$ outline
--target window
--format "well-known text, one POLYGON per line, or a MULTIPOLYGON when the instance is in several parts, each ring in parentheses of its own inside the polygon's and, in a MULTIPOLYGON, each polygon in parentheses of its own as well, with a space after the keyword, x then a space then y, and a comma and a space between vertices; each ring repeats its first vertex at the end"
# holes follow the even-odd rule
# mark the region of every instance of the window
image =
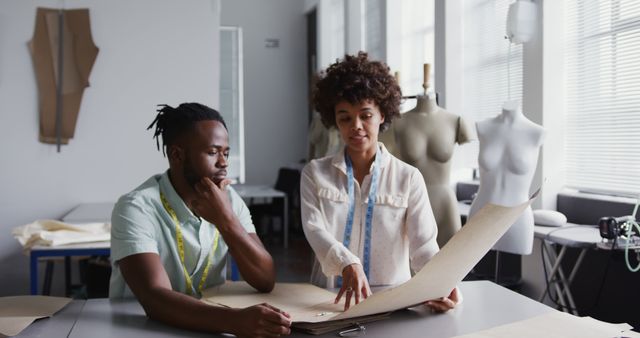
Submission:
POLYGON ((229 144, 230 148, 229 161, 229 170, 228 177, 238 183, 244 183, 245 177, 244 136, 243 74, 242 53, 242 29, 239 27, 230 27, 220 26, 220 110, 229 131, 229 144))
MULTIPOLYGON (((434 2, 421 0, 404 0, 398 4, 401 8, 401 62, 400 75, 401 85, 404 95, 414 95, 423 93, 423 64, 428 63, 432 66, 430 76, 429 84, 432 89, 434 85, 433 77, 434 47, 434 2)), ((411 102, 407 102, 408 108, 415 106, 415 101, 411 102)))
MULTIPOLYGON (((468 124, 473 125, 477 122, 487 118, 495 116, 500 113, 503 103, 508 100, 518 100, 522 103, 523 93, 523 46, 512 44, 506 38, 506 19, 509 6, 513 0, 464 0, 462 10, 462 57, 463 63, 461 97, 461 111, 453 112, 464 117, 468 124)), ((460 148, 457 155, 463 167, 478 167, 479 142, 472 142, 460 148)))
POLYGON ((498 114, 501 110, 502 104, 507 100, 522 100, 523 69, 522 56, 522 45, 509 44, 509 40, 505 39, 506 31, 506 19, 509 5, 514 1, 508 0, 498 0, 494 1, 480 0, 464 0, 463 5, 463 57, 464 61, 463 82, 463 109, 460 113, 472 123, 498 114), (511 52, 509 59, 509 48, 511 52))
POLYGON ((566 84, 566 122, 565 149, 567 186, 585 191, 613 193, 637 196, 640 192, 640 67, 638 60, 640 54, 640 2, 633 0, 567 0, 565 15, 566 50, 565 54, 566 84))
POLYGON ((386 36, 386 22, 385 18, 386 12, 385 8, 386 4, 386 0, 364 0, 365 7, 364 11, 365 29, 365 48, 370 58, 375 60, 386 61, 386 46, 385 42, 386 36))

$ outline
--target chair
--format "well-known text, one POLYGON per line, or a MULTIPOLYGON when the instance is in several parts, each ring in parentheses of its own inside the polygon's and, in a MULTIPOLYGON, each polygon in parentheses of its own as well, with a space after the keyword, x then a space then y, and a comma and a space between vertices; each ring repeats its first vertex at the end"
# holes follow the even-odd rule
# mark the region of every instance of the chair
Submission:
MULTIPOLYGON (((300 212, 300 171, 292 168, 280 168, 274 188, 287 194, 288 203, 289 229, 298 231, 301 229, 300 212)), ((249 203, 249 208, 254 222, 260 229, 258 230, 261 235, 266 235, 270 230, 274 231, 274 220, 278 219, 281 225, 284 221, 282 215, 284 199, 275 198, 269 203, 255 204, 252 199, 249 203)), ((281 231, 284 231, 284 226, 281 226, 281 231)))

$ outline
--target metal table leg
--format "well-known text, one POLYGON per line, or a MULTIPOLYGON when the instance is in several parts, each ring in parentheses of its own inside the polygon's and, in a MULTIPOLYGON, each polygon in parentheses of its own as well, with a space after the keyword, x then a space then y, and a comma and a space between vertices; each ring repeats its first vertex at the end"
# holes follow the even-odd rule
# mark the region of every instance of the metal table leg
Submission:
MULTIPOLYGON (((570 290, 570 281, 566 277, 562 268, 560 264, 564 255, 560 256, 559 254, 556 258, 554 250, 549 253, 555 258, 557 266, 557 274, 559 278, 559 282, 560 286, 560 292, 558 297, 564 299, 565 295, 568 303, 570 307, 567 311, 575 315, 578 315, 575 304, 572 294, 570 290)), ((566 251, 566 247, 561 248, 561 254, 564 254, 566 251)), ((573 273, 578 262, 576 264, 572 270, 572 274, 573 273)))
POLYGON ((38 255, 31 251, 30 256, 30 291, 31 295, 37 295, 38 293, 38 255))
POLYGON ((550 296, 551 291, 548 289, 553 285, 560 304, 562 306, 566 309, 567 305, 563 296, 562 291, 558 283, 554 280, 560 261, 564 256, 565 251, 566 251, 565 247, 562 248, 560 253, 557 257, 554 253, 553 257, 550 253, 555 251, 551 242, 544 241, 545 250, 543 251, 543 255, 546 254, 545 266, 551 271, 547 278, 547 285, 544 291, 539 300, 541 302, 543 301, 548 292, 550 296))
POLYGON ((44 278, 42 292, 43 295, 50 295, 51 293, 51 287, 53 275, 54 262, 50 260, 47 260, 46 263, 45 273, 44 278))
POLYGON ((283 198, 284 200, 283 206, 284 204, 283 211, 283 222, 284 242, 284 249, 288 248, 288 243, 289 223, 289 215, 288 210, 289 212, 288 203, 288 198, 286 194, 283 198))
POLYGON ((71 292, 71 258, 70 256, 66 256, 64 257, 65 277, 65 296, 70 296, 71 292))
POLYGON ((554 249, 553 243, 544 240, 545 249, 543 253, 546 257, 545 264, 550 271, 545 289, 539 299, 541 303, 549 292, 552 292, 549 289, 552 284, 556 292, 557 298, 564 311, 577 315, 578 315, 574 299, 571 292, 570 287, 578 270, 581 265, 586 254, 587 248, 582 248, 580 253, 567 279, 561 265, 566 253, 567 247, 563 246, 557 255, 554 249))

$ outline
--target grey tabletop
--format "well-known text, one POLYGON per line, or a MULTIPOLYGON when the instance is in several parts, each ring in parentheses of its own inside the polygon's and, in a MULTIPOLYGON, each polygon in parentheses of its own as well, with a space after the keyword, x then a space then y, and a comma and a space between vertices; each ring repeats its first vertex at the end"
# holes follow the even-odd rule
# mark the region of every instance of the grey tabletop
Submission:
POLYGON ((568 223, 566 226, 560 227, 549 227, 536 225, 534 228, 534 234, 536 238, 548 240, 561 245, 566 246, 580 248, 595 248, 602 239, 600 235, 598 227, 589 225, 584 225, 568 223))
MULTIPOLYGON (((366 324, 366 337, 449 337, 485 329, 495 326, 525 319, 552 311, 549 307, 488 281, 462 282, 460 287, 465 300, 455 309, 444 314, 434 314, 422 307, 416 309, 397 311, 388 319, 373 323, 366 324)), ((139 303, 135 300, 113 301, 106 299, 93 299, 86 302, 69 336, 74 338, 87 337, 97 338, 106 337, 210 337, 214 335, 176 329, 148 319, 139 303)), ((294 331, 290 337, 312 337, 306 334, 294 331)), ((336 337, 335 332, 317 337, 336 337)))
POLYGON ((211 337, 216 335, 208 334, 184 330, 165 325, 147 318, 141 305, 135 300, 124 300, 92 299, 87 301, 72 330, 68 337, 83 338, 89 337, 93 338, 106 337, 125 337, 129 338, 144 337, 164 338, 167 337, 211 337))
MULTIPOLYGON (((85 300, 74 300, 51 317, 39 319, 32 323, 18 335, 13 337, 25 338, 48 337, 67 337, 74 325, 85 304, 85 300)), ((4 337, 1 334, 0 337, 4 337)))
MULTIPOLYGON (((463 302, 453 310, 443 314, 434 314, 425 307, 418 307, 394 312, 389 319, 377 322, 366 324, 366 337, 427 337, 431 338, 450 337, 474 332, 540 315, 554 310, 547 306, 489 281, 462 282, 460 288, 464 298, 463 302)), ((318 337, 336 337, 335 332, 318 337)), ((292 336, 302 337, 306 335, 297 334, 292 336)))

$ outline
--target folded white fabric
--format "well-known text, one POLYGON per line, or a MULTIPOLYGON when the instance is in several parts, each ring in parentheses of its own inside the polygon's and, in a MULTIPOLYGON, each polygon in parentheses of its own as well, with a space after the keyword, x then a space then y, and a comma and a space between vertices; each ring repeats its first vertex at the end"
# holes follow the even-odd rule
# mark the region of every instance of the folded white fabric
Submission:
POLYGON ((54 220, 38 220, 34 222, 14 228, 12 232, 13 236, 19 241, 23 248, 28 249, 36 245, 51 246, 58 246, 68 244, 108 241, 110 240, 110 223, 94 223, 72 224, 62 222, 54 220))
POLYGON ((557 227, 565 226, 567 223, 567 219, 565 215, 557 211, 543 209, 533 210, 534 222, 535 224, 544 226, 557 227))

